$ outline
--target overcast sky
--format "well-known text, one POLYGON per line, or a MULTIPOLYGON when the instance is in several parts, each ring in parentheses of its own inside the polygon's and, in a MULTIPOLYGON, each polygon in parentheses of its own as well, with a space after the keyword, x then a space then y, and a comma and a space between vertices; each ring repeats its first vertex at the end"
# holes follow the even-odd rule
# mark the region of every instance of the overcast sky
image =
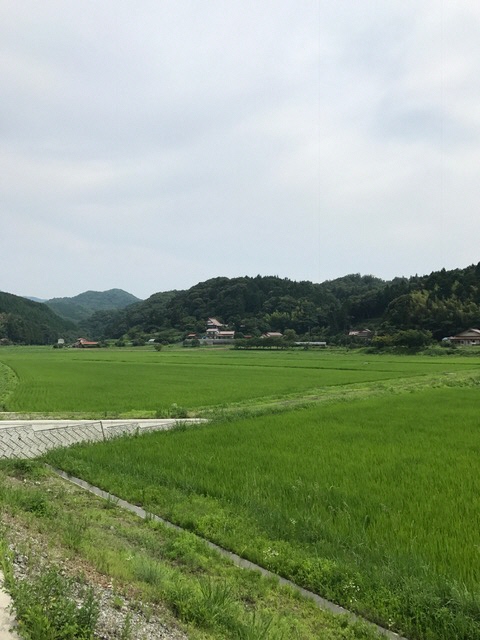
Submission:
POLYGON ((320 282, 350 273, 372 274, 387 279, 464 266, 480 261, 480 2, 474 0, 105 0, 0 0, 0 290, 44 298, 75 295, 83 291, 122 288, 144 299, 156 291, 185 288, 215 276, 270 275, 320 282))

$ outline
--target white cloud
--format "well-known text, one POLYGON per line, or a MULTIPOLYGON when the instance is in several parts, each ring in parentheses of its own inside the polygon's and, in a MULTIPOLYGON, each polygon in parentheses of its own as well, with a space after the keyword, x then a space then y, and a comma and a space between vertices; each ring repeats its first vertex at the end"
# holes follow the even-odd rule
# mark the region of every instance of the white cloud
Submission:
POLYGON ((480 79, 479 7, 469 0, 330 2, 323 0, 199 2, 189 0, 77 2, 73 0, 3 1, 0 5, 0 197, 1 207, 0 260, 4 290, 48 297, 118 286, 144 297, 158 290, 187 287, 206 277, 264 273, 318 281, 352 272, 372 273, 385 278, 465 265, 478 260, 478 152, 480 79))

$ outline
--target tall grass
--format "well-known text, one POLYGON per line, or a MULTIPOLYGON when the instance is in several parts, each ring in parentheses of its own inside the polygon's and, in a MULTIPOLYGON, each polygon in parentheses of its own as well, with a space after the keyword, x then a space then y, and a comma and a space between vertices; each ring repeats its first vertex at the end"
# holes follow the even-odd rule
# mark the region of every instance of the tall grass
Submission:
POLYGON ((89 446, 81 446, 48 454, 49 461, 134 502, 143 503, 184 526, 229 547, 327 597, 414 638, 480 638, 480 472, 480 431, 478 427, 478 389, 465 389, 437 389, 388 398, 370 399, 230 422, 89 446))

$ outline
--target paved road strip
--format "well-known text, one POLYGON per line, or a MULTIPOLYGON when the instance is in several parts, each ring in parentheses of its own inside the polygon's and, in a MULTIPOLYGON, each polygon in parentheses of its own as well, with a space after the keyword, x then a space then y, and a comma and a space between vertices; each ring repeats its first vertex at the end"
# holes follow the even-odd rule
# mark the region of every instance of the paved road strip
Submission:
POLYGON ((19 640, 19 637, 14 629, 15 625, 15 620, 11 612, 11 606, 12 602, 9 594, 3 589, 4 579, 3 573, 0 570, 0 640, 19 640))

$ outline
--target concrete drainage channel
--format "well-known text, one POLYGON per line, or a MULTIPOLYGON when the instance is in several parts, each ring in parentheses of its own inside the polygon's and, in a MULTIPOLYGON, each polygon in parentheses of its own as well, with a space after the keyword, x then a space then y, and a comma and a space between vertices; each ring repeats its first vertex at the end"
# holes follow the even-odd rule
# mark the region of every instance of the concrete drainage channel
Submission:
MULTIPOLYGON (((298 592, 304 597, 314 601, 317 606, 333 613, 346 615, 354 620, 363 620, 358 616, 338 605, 323 598, 268 570, 236 554, 229 551, 206 539, 197 536, 208 546, 229 559, 236 565, 245 569, 257 571, 264 575, 275 579, 282 585, 288 586, 298 592)), ((158 516, 147 512, 143 509, 86 482, 48 465, 49 469, 64 479, 80 487, 105 500, 114 501, 116 505, 135 514, 140 518, 154 520, 160 522, 167 527, 180 531, 186 531, 180 527, 158 516)), ((402 636, 368 621, 364 620, 370 624, 379 632, 390 640, 408 640, 402 636)))

